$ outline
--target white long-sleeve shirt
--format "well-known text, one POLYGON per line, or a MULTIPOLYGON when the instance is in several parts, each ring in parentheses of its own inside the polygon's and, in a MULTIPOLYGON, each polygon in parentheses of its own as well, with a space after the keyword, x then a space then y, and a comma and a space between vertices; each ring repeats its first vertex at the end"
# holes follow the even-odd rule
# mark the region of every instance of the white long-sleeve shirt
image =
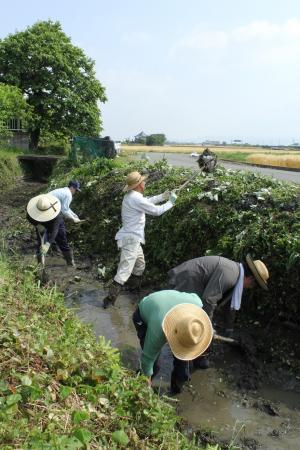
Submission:
POLYGON ((59 188, 51 191, 48 193, 51 194, 60 200, 61 204, 61 211, 64 217, 74 220, 76 217, 78 220, 78 216, 70 209, 70 204, 72 201, 72 194, 68 186, 63 188, 59 188))
POLYGON ((163 194, 151 197, 144 197, 142 193, 132 190, 125 195, 122 204, 122 228, 117 233, 115 237, 116 240, 122 240, 124 237, 132 235, 138 238, 141 243, 145 243, 144 231, 145 223, 145 213, 154 216, 159 216, 173 207, 173 204, 169 201, 161 205, 156 205, 164 200, 163 194))

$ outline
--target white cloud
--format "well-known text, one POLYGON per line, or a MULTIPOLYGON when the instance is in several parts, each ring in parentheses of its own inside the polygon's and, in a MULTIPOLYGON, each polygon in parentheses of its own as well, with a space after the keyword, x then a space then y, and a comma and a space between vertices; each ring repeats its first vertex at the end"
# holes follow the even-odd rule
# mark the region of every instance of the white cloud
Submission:
POLYGON ((214 52, 219 57, 223 54, 229 60, 233 59, 243 62, 247 61, 252 64, 257 63, 279 64, 291 62, 295 63, 296 59, 299 58, 300 48, 300 19, 295 18, 279 23, 273 23, 269 21, 254 21, 248 24, 228 30, 193 31, 180 38, 173 46, 170 51, 170 57, 174 60, 181 57, 202 56, 209 58, 213 58, 214 52))
POLYGON ((229 32, 230 39, 234 42, 234 41, 239 42, 244 42, 258 40, 271 40, 277 37, 281 33, 282 27, 276 24, 271 23, 266 21, 255 21, 245 26, 239 27, 229 32))
POLYGON ((174 55, 183 51, 188 50, 204 50, 225 48, 228 42, 228 36, 225 32, 221 31, 194 31, 189 34, 183 37, 175 44, 171 50, 171 54, 174 55))

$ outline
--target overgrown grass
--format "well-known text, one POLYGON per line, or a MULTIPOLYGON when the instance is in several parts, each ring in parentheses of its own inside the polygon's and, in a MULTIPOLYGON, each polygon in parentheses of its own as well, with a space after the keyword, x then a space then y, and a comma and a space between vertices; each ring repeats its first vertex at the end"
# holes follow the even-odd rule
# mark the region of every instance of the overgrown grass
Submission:
POLYGON ((237 162, 247 162, 247 158, 249 157, 249 153, 240 151, 241 152, 224 152, 218 151, 217 154, 219 159, 227 160, 237 162))
MULTIPOLYGON (((263 295, 259 290, 254 296, 259 304, 259 313, 283 313, 291 320, 295 320, 295 314, 299 313, 300 280, 298 275, 300 267, 300 195, 299 186, 278 181, 268 177, 246 171, 235 171, 218 168, 213 174, 205 175, 200 173, 187 188, 180 192, 175 207, 159 218, 147 217, 145 253, 147 264, 146 276, 152 283, 166 280, 167 270, 190 258, 211 254, 221 255, 239 261, 243 260, 249 251, 256 258, 263 259, 268 266, 270 273, 270 292, 263 295)), ((91 165, 87 164, 68 173, 62 173, 52 182, 61 185, 74 175, 83 182, 83 191, 74 201, 74 209, 78 211, 82 218, 89 217, 90 221, 76 229, 75 241, 79 252, 98 253, 110 276, 115 271, 118 260, 118 253, 114 237, 121 224, 121 206, 125 176, 131 170, 147 170, 150 175, 146 188, 146 195, 154 195, 179 186, 194 173, 190 169, 172 168, 164 161, 152 165, 146 161, 136 161, 125 165, 111 161, 107 162, 103 161, 91 165)), ((258 314, 257 309, 253 313, 258 314)))
POLYGON ((14 148, 10 149, 5 147, 0 148, 0 190, 4 190, 13 184, 16 177, 21 175, 21 170, 17 158, 18 155, 22 153, 22 151, 18 149, 14 148))
POLYGON ((119 448, 142 449, 196 449, 197 445, 183 436, 177 429, 178 419, 170 405, 162 400, 149 389, 144 378, 131 373, 120 366, 119 353, 101 338, 97 340, 90 328, 80 322, 72 311, 65 309, 63 296, 55 288, 49 289, 41 288, 36 281, 32 268, 22 269, 19 262, 12 267, 2 254, 0 261, 0 364, 1 370, 0 393, 0 436, 1 448, 10 449, 20 448, 25 449, 114 449, 119 448))

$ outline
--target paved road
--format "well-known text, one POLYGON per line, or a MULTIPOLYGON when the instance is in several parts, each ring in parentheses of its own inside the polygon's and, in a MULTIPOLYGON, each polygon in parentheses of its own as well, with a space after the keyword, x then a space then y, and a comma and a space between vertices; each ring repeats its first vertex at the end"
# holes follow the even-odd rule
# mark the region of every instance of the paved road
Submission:
MULTIPOLYGON (((218 163, 224 166, 224 167, 236 170, 249 170, 253 172, 259 172, 264 175, 271 176, 277 179, 284 181, 295 182, 300 184, 300 172, 275 169, 263 168, 241 164, 232 163, 226 162, 220 162, 218 163)), ((192 168, 197 168, 196 159, 198 159, 187 154, 171 153, 145 153, 150 159, 151 162, 155 162, 161 159, 165 156, 169 163, 175 166, 180 166, 192 168)), ((142 157, 138 153, 138 158, 142 157)))

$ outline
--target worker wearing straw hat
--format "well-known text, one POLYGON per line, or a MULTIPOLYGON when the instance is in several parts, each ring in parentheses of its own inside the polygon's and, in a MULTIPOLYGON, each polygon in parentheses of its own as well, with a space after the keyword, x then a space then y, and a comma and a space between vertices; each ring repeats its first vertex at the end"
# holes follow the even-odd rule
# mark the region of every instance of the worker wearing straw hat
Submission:
POLYGON ((117 233, 115 237, 118 247, 121 252, 117 273, 109 288, 109 292, 103 301, 103 307, 106 308, 111 305, 114 305, 123 285, 124 285, 132 274, 135 278, 136 286, 139 287, 145 267, 145 261, 143 251, 141 244, 145 243, 144 231, 145 225, 145 215, 159 216, 172 208, 175 203, 177 197, 175 193, 166 192, 162 194, 148 198, 143 196, 147 175, 141 175, 138 171, 133 171, 127 175, 126 184, 123 190, 125 194, 122 204, 122 227, 117 233), (167 200, 164 204, 157 205, 165 200, 167 200))
POLYGON ((208 315, 202 308, 202 301, 196 294, 179 292, 174 290, 165 290, 153 293, 141 300, 133 316, 133 321, 135 326, 142 350, 140 365, 141 372, 148 377, 150 385, 152 379, 158 372, 159 368, 158 361, 161 349, 167 341, 174 357, 171 379, 171 391, 174 393, 180 393, 183 383, 189 380, 189 361, 196 360, 210 345, 213 335, 213 330, 211 322, 208 315))
MULTIPOLYGON (((232 334, 236 310, 240 310, 243 291, 243 289, 251 289, 258 287, 264 290, 268 290, 267 282, 269 278, 269 273, 265 264, 260 260, 255 260, 248 254, 244 262, 239 263, 223 257, 217 256, 205 256, 189 260, 174 268, 168 272, 169 288, 184 292, 194 292, 200 296, 204 304, 204 308, 212 320, 214 312, 217 306, 227 306, 227 313, 225 319, 225 331, 228 337, 232 334)), ((198 363, 199 368, 205 368, 209 367, 209 361, 206 354, 198 363)))
POLYGON ((57 198, 50 194, 42 194, 32 198, 28 203, 27 208, 27 220, 36 227, 37 243, 37 248, 36 252, 38 260, 40 263, 42 254, 46 255, 52 242, 57 244, 62 248, 67 248, 68 244, 65 239, 64 233, 62 231, 63 217, 61 213, 61 203, 57 198), (39 225, 42 225, 42 229, 46 231, 45 242, 42 241, 41 233, 39 230, 39 225))

